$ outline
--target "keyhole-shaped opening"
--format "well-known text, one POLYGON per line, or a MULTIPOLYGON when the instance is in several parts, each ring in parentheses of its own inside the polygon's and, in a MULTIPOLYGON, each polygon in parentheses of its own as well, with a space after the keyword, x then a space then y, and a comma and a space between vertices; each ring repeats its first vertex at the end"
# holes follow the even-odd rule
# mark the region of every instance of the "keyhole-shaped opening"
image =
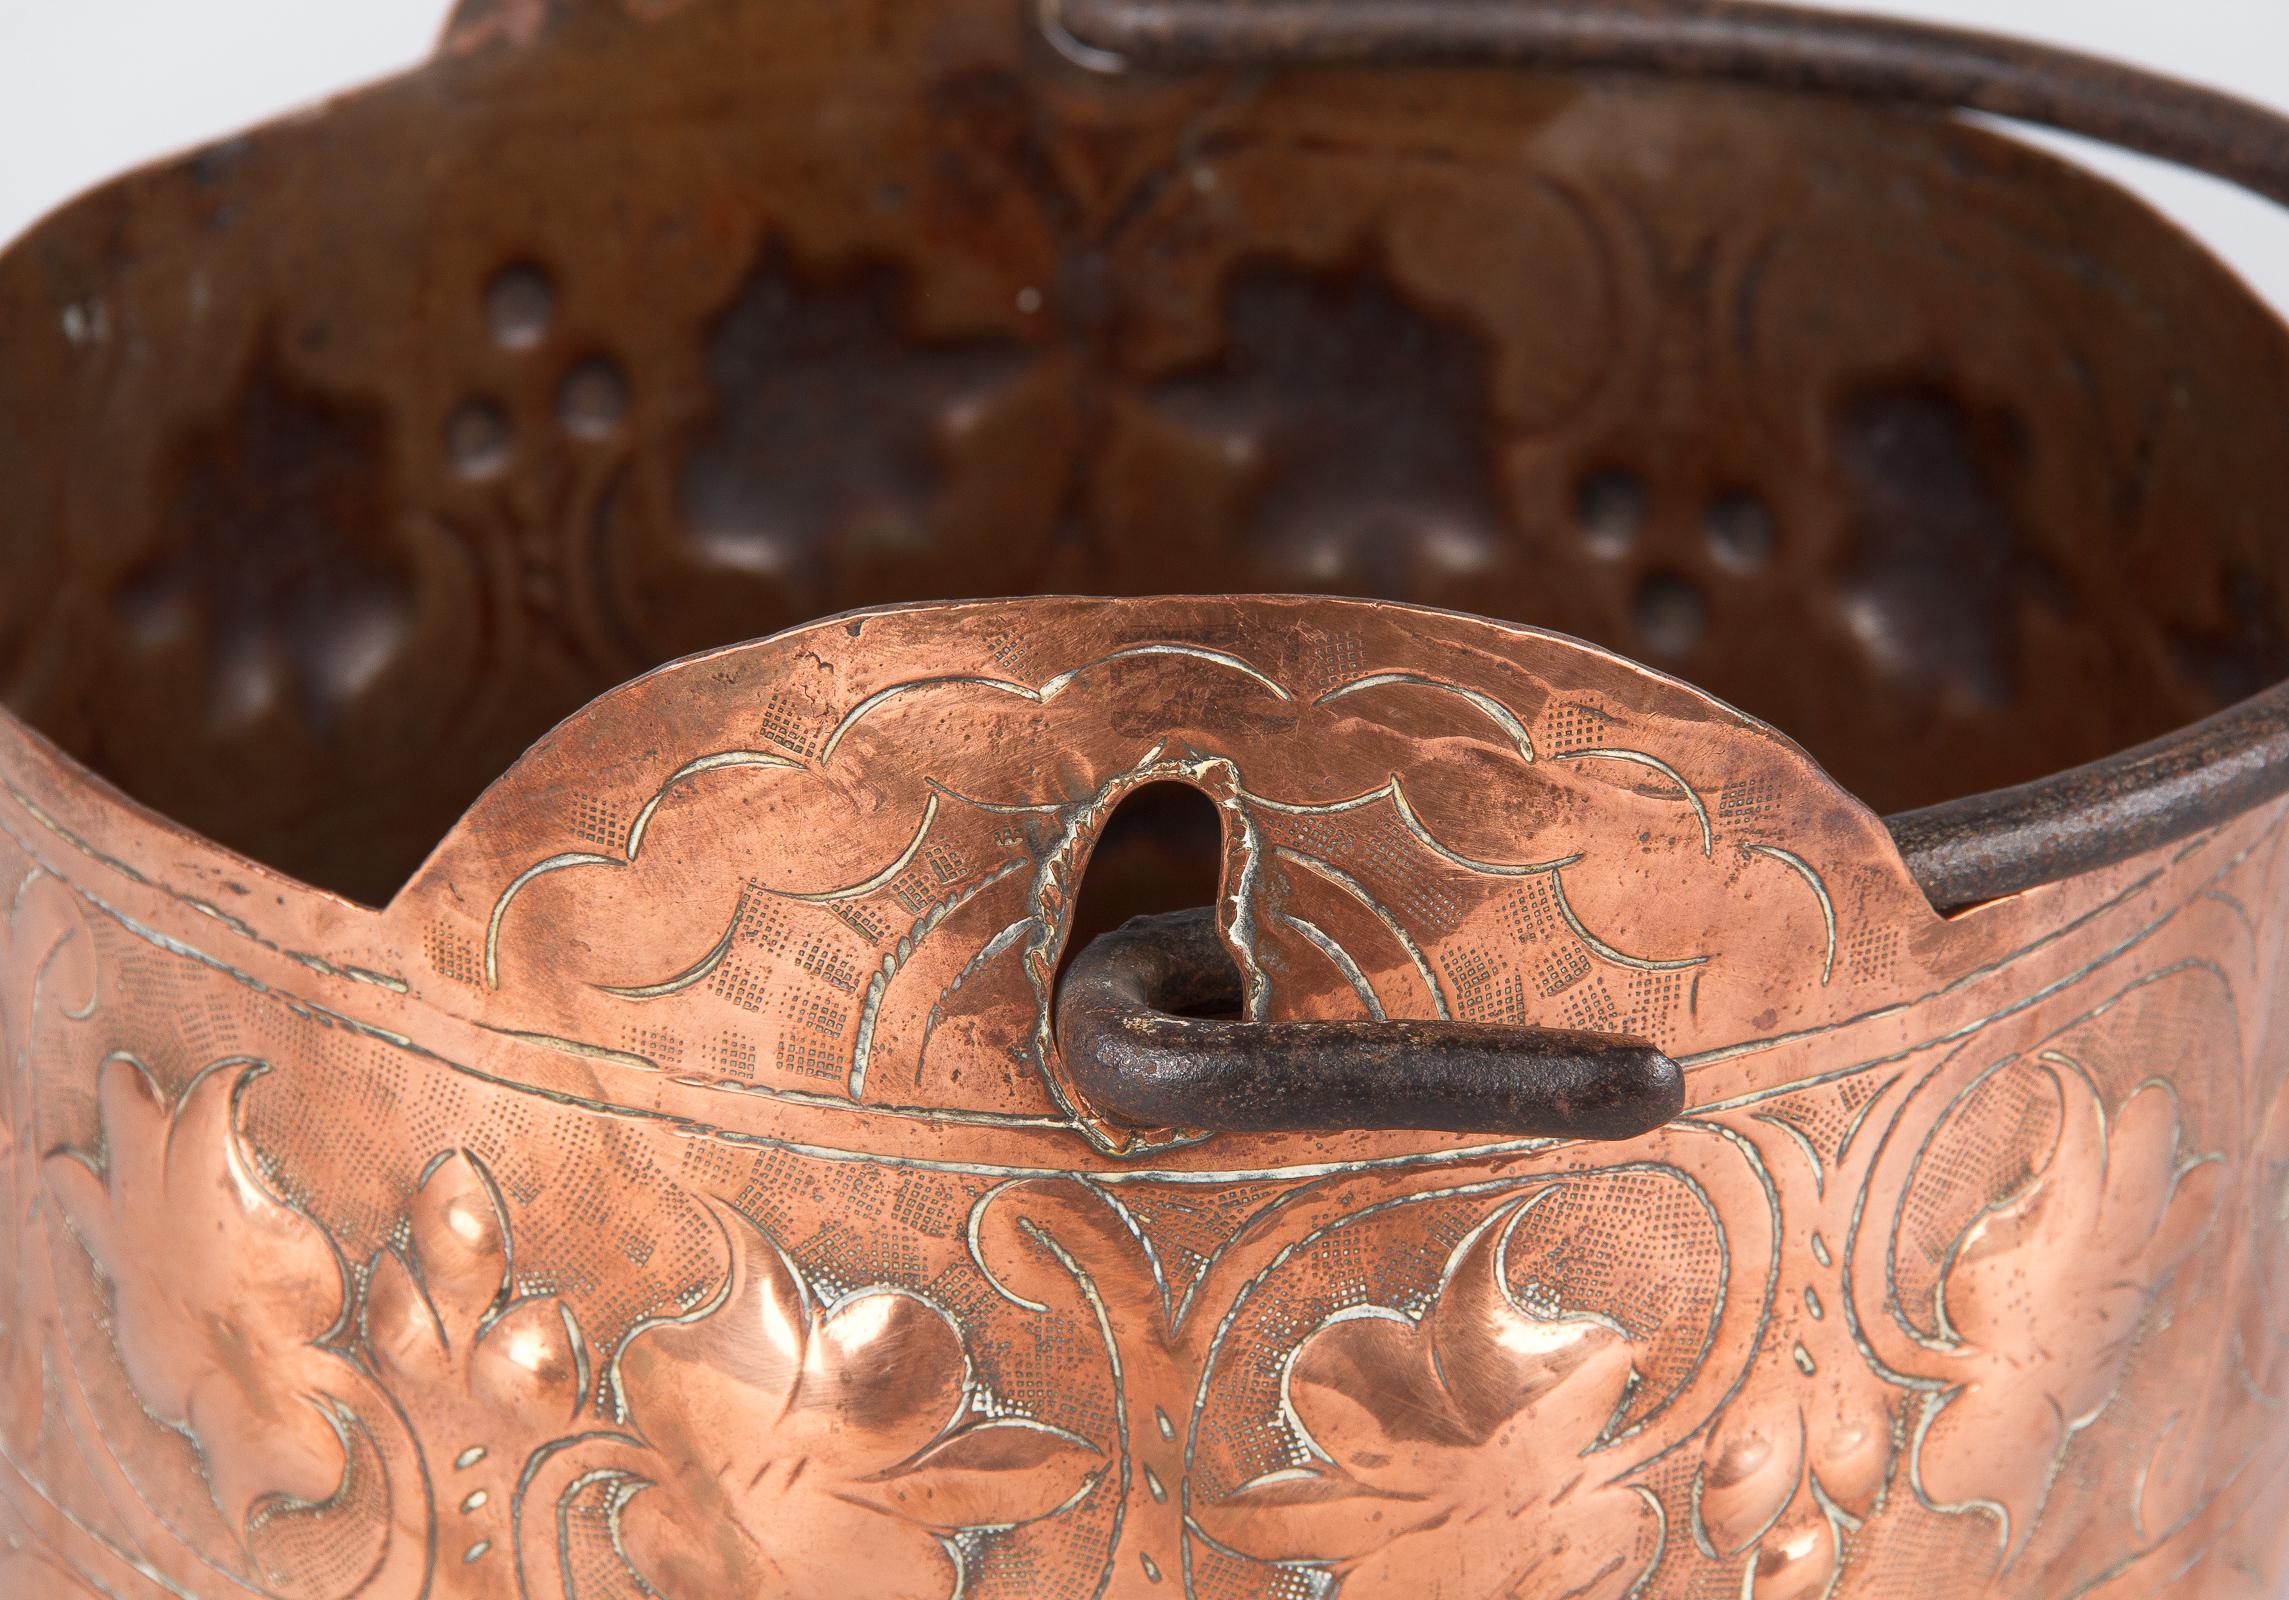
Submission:
POLYGON ((1099 935, 1137 916, 1213 906, 1220 890, 1223 849, 1222 820, 1214 801, 1188 783, 1162 782, 1142 786, 1127 796, 1113 811, 1092 851, 1082 881, 1065 950, 1067 963, 1099 935))

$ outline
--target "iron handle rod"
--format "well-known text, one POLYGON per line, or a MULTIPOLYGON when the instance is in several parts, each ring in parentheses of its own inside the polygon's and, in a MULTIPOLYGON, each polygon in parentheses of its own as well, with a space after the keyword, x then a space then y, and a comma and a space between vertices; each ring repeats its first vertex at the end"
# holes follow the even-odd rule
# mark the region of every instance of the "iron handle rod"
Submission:
POLYGON ((1097 1115, 1135 1126, 1260 1133, 1347 1130, 1424 1130, 1606 1140, 1630 1139, 1671 1121, 1684 1106, 1683 1074, 1675 1062, 1648 1043, 1616 1035, 1466 1022, 1397 1020, 1246 1022, 1183 1013, 1236 1011, 1241 1001, 1241 977, 1221 942, 1212 913, 1206 910, 1135 919, 1092 942, 1072 963, 1057 991, 1056 1032, 1068 1076, 1097 1115))

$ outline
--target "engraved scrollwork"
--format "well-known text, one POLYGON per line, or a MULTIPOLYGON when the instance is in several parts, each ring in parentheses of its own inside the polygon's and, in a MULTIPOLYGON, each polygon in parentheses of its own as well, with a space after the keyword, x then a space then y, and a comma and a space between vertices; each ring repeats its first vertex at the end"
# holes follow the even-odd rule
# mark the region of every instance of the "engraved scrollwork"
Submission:
POLYGON ((2252 989, 2277 959, 2249 908, 2277 896, 2279 817, 2257 817, 2105 882, 1940 920, 1917 901, 1870 819, 1765 731, 1563 640, 1347 609, 1357 659, 1288 624, 1233 631, 1174 602, 1120 635, 1056 601, 1034 612, 1028 671, 1001 665, 986 630, 885 613, 665 674, 594 708, 501 785, 424 881, 357 940, 219 909, 15 770, 0 806, 16 881, 0 976, 15 1268, 0 1510, 34 1529, 5 1579, 154 1600, 258 1589, 294 1600, 626 1600, 627 1595, 1194 1596, 1855 1596, 1913 1570, 1967 1594, 2139 1593, 2243 1555, 2269 1506, 2289 1343, 2276 1299, 2289 1132, 2252 989), (1225 820, 1225 922, 1258 1015, 1558 1018, 1605 995, 1604 1026, 1657 1030, 1693 1074, 1684 1116, 1625 1148, 1344 1134, 1099 1148, 1045 1091, 1038 1024, 1102 817, 1139 783, 1190 781, 1225 820), (793 745, 756 743, 753 713, 798 673, 821 682, 793 745), (411 930, 459 941, 463 978, 386 977, 411 930))
MULTIPOLYGON (((1767 993, 1726 950, 1728 909, 1751 903, 1822 989, 1855 987, 1838 954, 1877 893, 1863 870, 1839 910, 1835 870, 1788 847, 1771 812, 1726 815, 1715 796, 1805 781, 1785 751, 1729 752, 1720 762, 1642 748, 1593 690, 1472 670, 1374 667, 1324 674, 1322 661, 1237 652, 1180 625, 1020 678, 994 658, 870 679, 841 695, 819 695, 806 730, 776 751, 738 743, 739 725, 696 733, 710 748, 591 806, 622 820, 599 841, 577 828, 506 875, 471 940, 481 945, 495 1026, 589 1059, 659 1072, 664 1064, 580 1024, 598 996, 647 1011, 628 1033, 729 1025, 781 993, 819 1042, 783 1040, 738 1093, 832 1095, 900 1108, 936 1078, 956 1018, 976 1115, 1065 1120, 1106 1149, 1135 1154, 1188 1141, 1184 1129, 1108 1129, 1065 1084, 1046 1018, 1079 883, 1108 815, 1140 786, 1177 781, 1202 791, 1224 820, 1224 937, 1243 971, 1250 1017, 1304 1010, 1519 1021, 1537 1009, 1564 1025, 1669 1032, 1685 1007, 1757 1015, 1767 993), (566 942, 557 928, 607 925, 669 895, 702 908, 671 954, 636 967, 604 941, 566 942), (766 840, 722 840, 711 819, 761 809, 791 819, 824 858, 790 874, 766 840), (898 766, 865 810, 905 821, 862 849, 850 829, 850 773, 876 770, 894 748, 898 766), (1460 949, 1447 937, 1471 907, 1494 906, 1524 936, 1509 947, 1460 949), (1061 753, 1059 770, 1002 771, 987 753, 1048 733, 1061 753), (1628 814, 1627 850, 1556 819, 1628 814), (1747 869, 1770 859, 1810 891, 1794 899, 1772 893, 1747 869), (1446 770, 1429 779, 1406 740, 1435 729, 1446 770), (1685 930, 1654 926, 1654 905, 1694 907, 1685 930), (1138 695, 1152 696, 1159 736, 1130 728, 1138 695), (789 971, 786 950, 813 980, 840 969, 839 997, 789 971)), ((1912 906, 1896 881, 1881 896, 1912 906)))

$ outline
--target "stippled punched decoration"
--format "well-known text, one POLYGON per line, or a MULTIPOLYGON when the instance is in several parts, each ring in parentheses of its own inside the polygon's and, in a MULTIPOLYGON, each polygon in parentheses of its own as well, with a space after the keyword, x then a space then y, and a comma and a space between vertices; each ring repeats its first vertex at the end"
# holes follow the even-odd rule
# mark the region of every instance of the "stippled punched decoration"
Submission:
POLYGON ((2283 867, 2278 803, 2162 852, 1942 918, 1880 823, 1786 739, 1696 690, 1564 637, 1375 602, 1215 599, 944 604, 857 614, 669 666, 597 701, 522 759, 383 911, 306 890, 123 806, 14 724, 0 727, 0 1040, 2 1588, 12 1597, 558 1600, 1191 1596, 1199 1600, 2257 1594, 2279 1580, 2289 1485, 2289 1106, 2279 1095, 2283 867), (1247 1021, 1497 1022, 1640 1038, 1684 1068, 1686 1109, 1665 1127, 1618 1143, 1425 1132, 1221 1133, 1107 1117, 1060 1054, 1055 991, 1096 846, 1125 800, 1166 784, 1194 791, 1220 822, 1216 923, 1247 1021))

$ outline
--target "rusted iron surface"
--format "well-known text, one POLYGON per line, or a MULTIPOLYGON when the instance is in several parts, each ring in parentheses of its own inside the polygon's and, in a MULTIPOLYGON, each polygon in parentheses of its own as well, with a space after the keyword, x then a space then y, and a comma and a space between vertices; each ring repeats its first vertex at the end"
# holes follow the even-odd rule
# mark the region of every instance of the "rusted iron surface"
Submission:
MULTIPOLYGON (((1098 70, 1435 59, 1729 79, 1896 104, 1970 110, 2056 128, 2200 170, 2289 205, 2289 123, 2266 106, 2114 61, 1994 33, 1756 0, 1335 0, 1041 0, 1045 16, 1098 70)), ((489 7, 480 0, 466 9, 472 20, 489 7)))
POLYGON ((1390 1020, 1376 1004, 1358 1021, 1271 1022, 1250 1015, 1270 997, 1261 984, 1252 1000, 1239 961, 1223 946, 1212 910, 1139 918, 1091 942, 1060 981, 1054 1001, 1058 1047, 1079 1100, 1110 1121, 1133 1126, 1182 1125, 1195 1131, 1304 1132, 1352 1129, 1420 1129, 1526 1137, 1627 1140, 1670 1122, 1683 1105, 1683 1076, 1675 1063, 1646 1043, 1613 1033, 1455 1020, 1390 1020))
POLYGON ((1387 1595, 2272 1593, 2289 1486, 2289 1326, 2282 1321, 2282 809, 2272 805, 2184 846, 1943 920, 1931 912, 1877 819, 1775 733, 1676 683, 1562 638, 1365 602, 1211 600, 997 602, 862 614, 689 661, 607 695, 516 765, 385 912, 306 891, 117 802, 34 737, 5 732, 7 1314, 8 1577, 38 1595, 681 1595, 1387 1595), (1648 1038, 1686 1069, 1687 1109, 1624 1144, 1389 1131, 1194 1135, 1105 1119, 1060 1057, 1049 993, 1092 844, 1123 795, 1162 779, 1198 787, 1223 819, 1219 925, 1267 1021, 1394 1018, 1567 1027, 1648 1038))

